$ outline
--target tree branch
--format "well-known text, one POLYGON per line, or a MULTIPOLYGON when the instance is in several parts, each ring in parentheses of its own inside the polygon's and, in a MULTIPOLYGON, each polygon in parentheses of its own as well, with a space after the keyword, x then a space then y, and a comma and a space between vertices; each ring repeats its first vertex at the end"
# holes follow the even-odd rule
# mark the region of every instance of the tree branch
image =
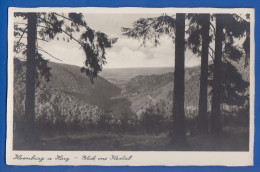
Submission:
POLYGON ((62 60, 61 60, 56 57, 52 55, 46 51, 39 47, 37 49, 43 52, 44 52, 55 59, 62 62, 62 60))
POLYGON ((23 31, 23 32, 19 40, 18 41, 18 45, 20 43, 21 39, 22 39, 24 34, 28 27, 26 27, 23 31))
POLYGON ((210 53, 208 53, 213 61, 214 61, 214 58, 212 54, 210 53))
POLYGON ((54 14, 68 20, 72 22, 74 22, 69 18, 54 12, 54 14))
MULTIPOLYGON (((79 43, 81 45, 83 45, 83 43, 78 40, 68 33, 61 28, 60 29, 60 30, 71 38, 75 41, 79 43)), ((39 17, 38 18, 47 23, 53 26, 54 26, 52 23, 45 20, 39 17)))
POLYGON ((227 60, 225 56, 223 56, 223 57, 222 60, 223 58, 226 62, 230 63, 231 62, 227 60))
POLYGON ((247 20, 237 14, 232 14, 234 15, 238 18, 239 18, 243 21, 249 22, 247 20))
MULTIPOLYGON (((57 13, 53 13, 56 14, 58 16, 59 16, 72 22, 75 22, 69 18, 64 16, 57 13)), ((79 25, 80 25, 86 28, 87 29, 91 29, 87 26, 79 23, 79 25)))
MULTIPOLYGON (((37 38, 37 40, 45 41, 46 42, 50 42, 48 40, 44 40, 44 39, 37 38)), ((18 38, 20 37, 16 37, 14 38, 18 38)), ((22 38, 26 38, 28 37, 24 37, 22 38)))
POLYGON ((210 26, 212 27, 214 32, 213 31, 214 35, 216 34, 216 30, 213 24, 210 22, 210 26))
MULTIPOLYGON (((26 47, 22 49, 18 52, 20 53, 22 51, 26 50, 27 48, 26 47)), ((27 45, 26 44, 26 46, 27 46, 27 45)))
POLYGON ((207 53, 211 56, 212 60, 214 60, 214 56, 212 55, 216 52, 212 49, 213 48, 209 46, 209 47, 212 52, 212 53, 213 54, 207 53))
POLYGON ((210 50, 214 53, 216 52, 212 49, 213 48, 209 46, 210 50))

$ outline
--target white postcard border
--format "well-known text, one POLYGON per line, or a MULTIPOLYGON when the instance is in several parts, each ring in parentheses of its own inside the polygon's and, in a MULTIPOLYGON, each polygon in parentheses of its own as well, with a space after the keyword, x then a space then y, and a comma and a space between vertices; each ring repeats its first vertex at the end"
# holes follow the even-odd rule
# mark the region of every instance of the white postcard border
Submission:
POLYGON ((254 137, 254 120, 255 76, 254 72, 255 67, 254 63, 255 59, 254 28, 255 15, 254 9, 244 8, 225 9, 215 8, 134 8, 128 7, 112 8, 90 7, 79 7, 75 8, 61 7, 19 8, 10 7, 8 10, 8 68, 7 113, 7 129, 6 152, 6 163, 9 165, 41 165, 45 166, 62 165, 91 165, 114 166, 121 166, 125 165, 136 166, 155 166, 159 165, 170 166, 184 166, 188 165, 209 166, 248 166, 253 165, 254 137), (96 13, 104 14, 137 13, 156 13, 160 14, 165 13, 250 13, 250 133, 249 152, 236 152, 204 151, 30 151, 17 151, 13 150, 13 79, 13 31, 14 33, 13 24, 13 12, 50 12, 52 11, 69 13, 67 12, 96 13), (21 155, 24 157, 32 158, 32 160, 22 160, 14 159, 17 155, 21 155), (110 158, 113 156, 126 157, 126 160, 115 160, 110 158), (92 157, 96 156, 96 160, 83 160, 84 155, 92 157), (58 156, 62 156, 64 160, 54 160, 58 156), (107 160, 97 160, 102 157, 107 157, 107 160), (71 160, 65 162, 67 157, 71 160))

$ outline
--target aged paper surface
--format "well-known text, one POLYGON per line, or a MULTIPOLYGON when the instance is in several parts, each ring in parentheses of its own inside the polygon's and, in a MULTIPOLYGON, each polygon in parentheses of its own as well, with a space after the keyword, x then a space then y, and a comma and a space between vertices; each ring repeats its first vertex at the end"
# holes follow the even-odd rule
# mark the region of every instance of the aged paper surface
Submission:
POLYGON ((8 84, 6 161, 8 165, 55 165, 152 166, 164 165, 169 166, 197 165, 202 166, 208 165, 213 166, 219 165, 228 166, 248 166, 253 165, 254 131, 254 60, 255 56, 254 33, 254 9, 178 8, 49 8, 16 8, 10 7, 8 13, 8 84), (209 67, 217 63, 213 60, 218 56, 216 47, 218 34, 222 33, 222 62, 224 74, 220 78, 222 82, 223 94, 220 111, 221 130, 220 134, 214 134, 214 121, 210 115, 212 107, 212 94, 206 92, 208 99, 208 104, 206 108, 209 120, 208 133, 201 134, 197 133, 199 109, 199 87, 202 47, 201 41, 204 37, 195 35, 193 39, 189 39, 193 33, 204 34, 201 30, 204 19, 198 19, 198 14, 207 14, 210 24, 208 34, 211 38, 209 42, 208 58, 209 74, 209 80, 213 80, 213 85, 209 82, 209 91, 217 85, 214 81, 215 73, 209 67), (184 105, 185 117, 185 127, 178 127, 185 130, 183 144, 175 145, 172 129, 172 109, 173 79, 176 61, 175 57, 180 56, 175 48, 177 43, 181 44, 181 36, 174 33, 183 33, 185 38, 185 75, 185 101, 184 105), (25 90, 30 90, 34 89, 33 108, 29 107, 25 90), (33 82, 28 81, 28 71, 37 71, 33 82), (181 13, 184 18, 184 24, 181 31, 178 23, 181 19, 176 16, 181 13), (28 57, 35 57, 31 64, 34 68, 26 64, 28 57), (29 19, 33 13, 35 17, 34 23, 37 29, 33 33, 33 19, 29 19), (31 117, 34 129, 29 128, 31 117), (24 113, 33 109, 33 115, 24 113), (33 83, 33 88, 25 85, 29 83, 33 83), (195 46, 200 47, 196 54, 195 46), (101 60, 107 61, 105 66, 101 60), (220 23, 216 22, 218 16, 220 23), (31 33, 35 34, 33 39, 31 33))

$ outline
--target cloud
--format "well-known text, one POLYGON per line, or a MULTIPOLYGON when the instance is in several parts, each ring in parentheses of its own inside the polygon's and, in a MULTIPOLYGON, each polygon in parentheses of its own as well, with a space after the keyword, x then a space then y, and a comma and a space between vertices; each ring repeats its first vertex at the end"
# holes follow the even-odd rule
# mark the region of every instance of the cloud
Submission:
POLYGON ((54 58, 47 54, 43 52, 41 52, 44 56, 45 59, 49 59, 51 61, 59 63, 64 63, 79 66, 83 66, 83 63, 85 59, 84 51, 83 50, 79 45, 72 42, 57 41, 53 40, 53 41, 46 43, 48 44, 40 45, 45 51, 57 58, 62 60, 62 62, 59 61, 54 59, 54 58))
POLYGON ((167 66, 171 66, 173 65, 172 61, 174 61, 174 45, 170 39, 164 36, 161 40, 161 45, 157 46, 157 47, 150 45, 144 46, 146 47, 141 46, 141 42, 138 40, 136 40, 122 36, 118 39, 118 42, 108 51, 107 56, 107 60, 108 64, 104 67, 117 67, 121 66, 134 67, 150 67, 167 66), (124 64, 118 64, 120 63, 126 63, 124 64))
MULTIPOLYGON (((137 40, 132 39, 124 37, 118 39, 118 41, 111 50, 108 51, 107 56, 107 63, 104 68, 111 68, 134 67, 174 67, 175 55, 175 45, 170 38, 166 36, 162 36, 160 40, 160 44, 156 47, 150 45, 145 47, 140 47, 141 43, 137 40)), ((185 66, 190 67, 195 66, 200 64, 200 57, 195 56, 188 48, 185 53, 185 66)))
MULTIPOLYGON (((175 45, 169 37, 165 36, 161 37, 160 41, 160 45, 156 47, 149 45, 145 47, 140 47, 141 43, 140 41, 125 37, 121 36, 116 44, 112 48, 107 50, 106 58, 108 63, 103 68, 123 68, 146 67, 174 67, 175 51, 175 45)), ((53 41, 47 43, 40 46, 54 56, 62 60, 62 63, 70 64, 78 66, 82 66, 85 59, 85 56, 83 51, 77 43, 71 42, 53 40, 53 41)), ((191 51, 187 49, 185 55, 185 67, 191 67, 200 64, 200 58, 196 57, 191 51)), ((61 63, 48 55, 43 53, 46 58, 52 61, 61 63)))
MULTIPOLYGON (((161 36, 160 40, 160 44, 156 48, 150 44, 145 47, 140 47, 141 43, 140 41, 132 39, 122 35, 121 28, 122 26, 126 27, 130 27, 132 23, 142 17, 144 18, 157 16, 160 14, 111 14, 107 15, 101 14, 87 14, 84 15, 87 22, 90 27, 97 31, 102 31, 111 37, 117 37, 118 39, 117 43, 110 49, 107 50, 107 63, 103 68, 128 67, 174 67, 175 51, 175 45, 172 40, 172 39, 167 36, 161 36)), ((58 58, 62 60, 62 62, 56 60, 47 54, 41 51, 45 58, 55 62, 61 63, 65 63, 80 66, 82 66, 85 59, 85 55, 83 51, 78 44, 73 40, 68 43, 67 41, 63 41, 60 38, 61 41, 53 40, 47 43, 45 42, 39 41, 39 45, 45 50, 49 53, 58 58)), ((195 66, 200 64, 200 58, 194 55, 191 51, 187 49, 185 53, 185 66, 188 67, 195 66)), ((66 37, 66 36, 60 33, 59 38, 66 37)), ((79 37, 79 32, 78 35, 76 33, 76 37, 79 37)))
POLYGON ((174 66, 174 60, 173 56, 165 56, 158 54, 157 58, 152 58, 148 60, 148 56, 150 55, 140 50, 132 50, 126 46, 119 51, 114 51, 112 50, 107 52, 107 60, 108 62, 105 67, 108 68, 125 68, 144 67, 157 67, 174 66))
POLYGON ((122 50, 122 48, 126 47, 132 50, 138 50, 140 47, 141 43, 137 40, 129 38, 122 36, 120 37, 119 37, 118 41, 114 44, 112 49, 114 50, 112 51, 118 51, 118 52, 122 50))
POLYGON ((136 67, 140 67, 144 66, 143 62, 144 62, 146 58, 146 54, 145 54, 141 51, 134 51, 127 47, 125 47, 120 50, 121 51, 108 51, 107 54, 107 59, 108 63, 105 66, 105 67, 110 68, 121 68, 136 67))

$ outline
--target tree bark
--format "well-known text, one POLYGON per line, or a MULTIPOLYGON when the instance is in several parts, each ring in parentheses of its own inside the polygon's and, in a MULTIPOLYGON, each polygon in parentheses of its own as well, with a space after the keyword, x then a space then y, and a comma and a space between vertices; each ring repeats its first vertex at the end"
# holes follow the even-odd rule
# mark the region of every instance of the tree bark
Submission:
POLYGON ((173 126, 171 134, 171 139, 172 143, 182 144, 182 143, 186 142, 186 135, 185 122, 184 101, 184 93, 185 89, 184 85, 185 79, 185 69, 184 71, 185 66, 184 61, 185 63, 185 58, 184 54, 185 48, 185 14, 180 13, 176 13, 176 29, 175 50, 175 64, 174 81, 174 85, 173 106, 173 126))
POLYGON ((220 109, 221 105, 221 82, 222 84, 221 77, 222 69, 221 71, 222 51, 222 42, 224 34, 223 31, 223 24, 221 20, 222 20, 223 16, 220 14, 216 14, 216 29, 215 48, 214 68, 213 71, 213 86, 212 90, 213 94, 212 97, 211 126, 211 133, 215 135, 218 134, 220 134, 222 130, 221 117, 221 113, 220 109))
POLYGON ((35 86, 36 66, 35 62, 36 54, 36 44, 37 30, 36 25, 37 21, 37 17, 36 13, 29 13, 27 14, 28 18, 28 22, 27 43, 27 56, 26 69, 27 67, 26 74, 26 90, 25 111, 25 119, 29 132, 33 132, 35 127, 35 86))
POLYGON ((199 120, 198 129, 200 133, 204 134, 208 132, 208 121, 207 108, 207 104, 208 98, 207 100, 208 92, 208 52, 210 39, 209 35, 210 19, 210 14, 201 14, 201 18, 203 23, 202 26, 202 47, 201 62, 201 66, 200 85, 199 106, 199 120))

